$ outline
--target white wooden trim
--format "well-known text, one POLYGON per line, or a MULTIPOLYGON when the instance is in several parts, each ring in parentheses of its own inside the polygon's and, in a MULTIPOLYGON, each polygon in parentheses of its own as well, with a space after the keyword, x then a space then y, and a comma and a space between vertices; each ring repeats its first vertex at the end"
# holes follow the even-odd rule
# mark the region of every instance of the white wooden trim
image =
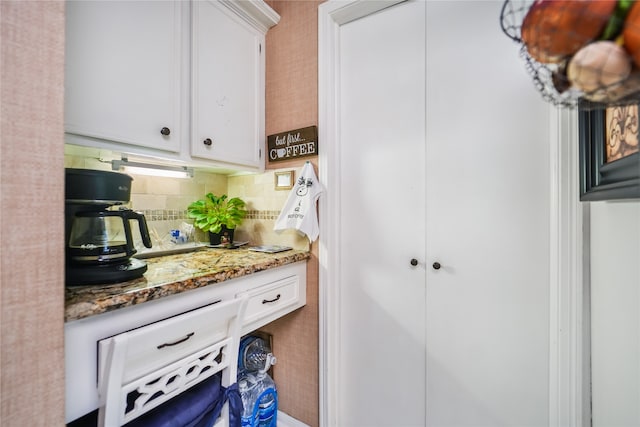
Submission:
POLYGON ((320 426, 336 426, 336 411, 338 399, 337 380, 338 370, 336 366, 339 359, 336 354, 338 343, 340 305, 337 268, 339 256, 339 246, 336 245, 339 225, 334 214, 339 198, 339 190, 334 183, 339 181, 339 157, 335 154, 338 132, 338 120, 339 114, 337 98, 338 82, 336 46, 339 34, 339 26, 330 14, 338 7, 335 3, 327 2, 318 7, 318 78, 318 92, 319 112, 318 138, 324 142, 319 148, 318 166, 320 179, 326 187, 325 197, 319 201, 319 220, 323 228, 319 241, 319 421, 320 426))
POLYGON ((579 202, 578 131, 576 110, 552 110, 551 121, 550 150, 551 161, 550 216, 550 336, 549 361, 549 427, 578 427, 590 425, 589 360, 589 318, 588 283, 587 265, 583 261, 583 255, 586 251, 588 239, 583 239, 584 224, 588 225, 588 205, 579 202))
POLYGON ((325 9, 330 9, 329 14, 332 22, 339 26, 352 21, 408 0, 380 0, 376 1, 366 0, 338 0, 328 2, 330 6, 326 6, 325 9))
POLYGON ((268 30, 279 22, 280 18, 279 14, 272 9, 268 4, 261 0, 238 1, 230 0, 221 0, 222 3, 228 8, 233 11, 244 20, 257 29, 264 35, 268 30))

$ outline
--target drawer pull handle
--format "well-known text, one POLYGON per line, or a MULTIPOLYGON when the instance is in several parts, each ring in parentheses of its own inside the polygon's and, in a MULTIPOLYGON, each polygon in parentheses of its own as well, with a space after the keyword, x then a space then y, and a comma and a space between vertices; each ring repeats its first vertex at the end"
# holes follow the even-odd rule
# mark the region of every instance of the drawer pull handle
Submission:
POLYGON ((263 299, 262 304, 272 303, 277 301, 281 298, 281 294, 278 294, 275 298, 271 300, 263 299))
POLYGON ((188 334, 183 338, 171 343, 165 343, 157 346, 157 349, 161 349, 165 347, 168 347, 177 345, 186 341, 194 335, 194 332, 192 332, 188 334))

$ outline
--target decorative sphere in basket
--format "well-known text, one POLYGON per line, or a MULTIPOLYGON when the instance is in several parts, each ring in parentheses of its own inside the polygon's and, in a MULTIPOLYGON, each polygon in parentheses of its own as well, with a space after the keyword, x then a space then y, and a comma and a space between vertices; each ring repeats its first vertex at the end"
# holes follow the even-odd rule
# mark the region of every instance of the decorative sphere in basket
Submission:
POLYGON ((607 105, 618 105, 636 102, 640 97, 640 1, 630 0, 544 0, 528 1, 506 0, 502 9, 501 22, 503 31, 522 46, 521 52, 536 86, 545 99, 561 106, 575 106, 579 97, 607 105))

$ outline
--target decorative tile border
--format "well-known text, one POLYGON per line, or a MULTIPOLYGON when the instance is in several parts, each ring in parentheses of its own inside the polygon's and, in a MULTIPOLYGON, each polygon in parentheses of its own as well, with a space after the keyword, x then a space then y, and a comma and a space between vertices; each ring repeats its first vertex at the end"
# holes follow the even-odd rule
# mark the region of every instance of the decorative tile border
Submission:
MULTIPOLYGON (((157 209, 159 210, 141 210, 140 212, 144 214, 147 221, 185 220, 189 220, 186 210, 157 209)), ((280 213, 280 211, 274 210, 248 210, 245 219, 252 220, 276 220, 280 213)))
POLYGON ((247 211, 247 215, 246 215, 245 219, 270 220, 277 220, 278 216, 280 215, 280 211, 264 210, 266 211, 254 210, 250 210, 252 211, 247 211))
POLYGON ((181 210, 177 209, 173 210, 169 209, 157 209, 153 210, 141 210, 140 212, 144 215, 146 220, 149 221, 177 220, 184 220, 188 219, 186 210, 181 210))

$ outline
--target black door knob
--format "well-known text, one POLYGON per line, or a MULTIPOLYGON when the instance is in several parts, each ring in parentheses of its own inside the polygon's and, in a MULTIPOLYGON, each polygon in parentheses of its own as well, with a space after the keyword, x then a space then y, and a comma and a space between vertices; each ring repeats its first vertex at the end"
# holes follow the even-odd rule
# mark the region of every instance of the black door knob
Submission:
POLYGON ((211 146, 212 144, 212 140, 209 138, 208 138, 203 141, 204 145, 211 146))
POLYGON ((417 266, 418 264, 418 260, 416 259, 412 259, 411 258, 410 263, 413 266, 417 266))
POLYGON ((434 268, 432 269, 439 270, 441 268, 441 264, 438 262, 434 262, 432 266, 434 268))
POLYGON ((160 132, 162 135, 167 136, 170 134, 170 129, 167 127, 163 127, 160 132))

